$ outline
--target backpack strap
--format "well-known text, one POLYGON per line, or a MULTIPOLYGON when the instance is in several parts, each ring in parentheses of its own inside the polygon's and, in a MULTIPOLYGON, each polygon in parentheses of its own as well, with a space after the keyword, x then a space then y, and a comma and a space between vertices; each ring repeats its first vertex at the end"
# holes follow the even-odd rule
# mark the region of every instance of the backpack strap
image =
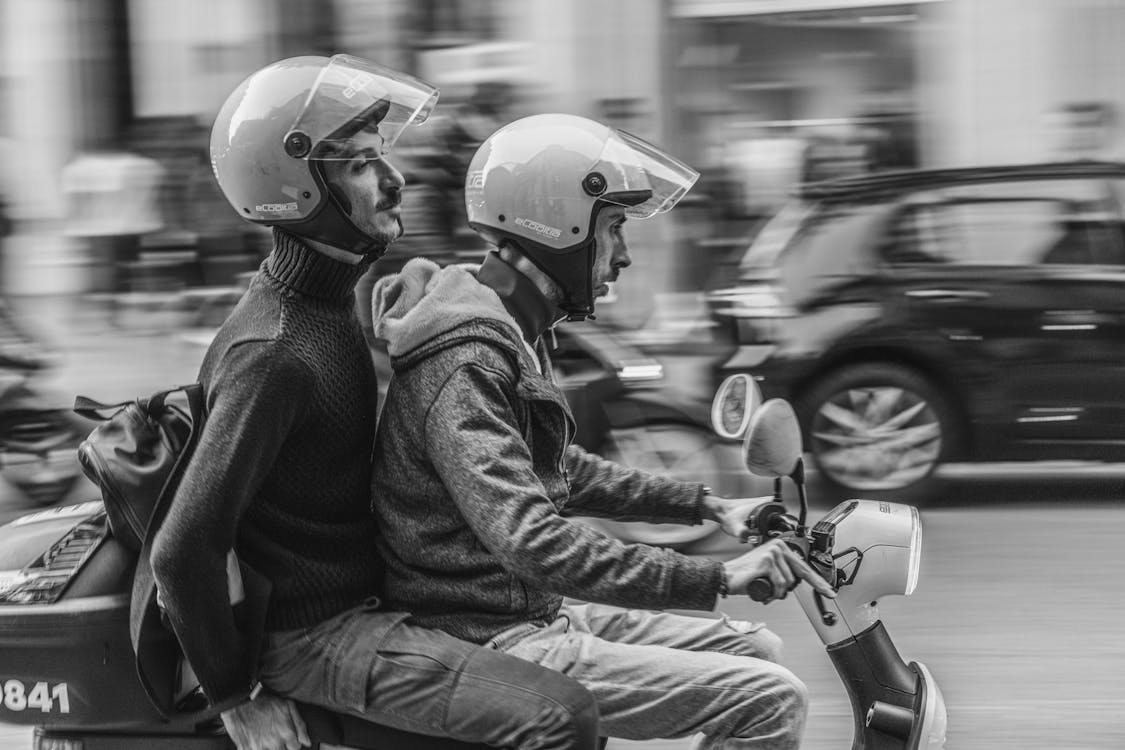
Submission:
POLYGON ((138 403, 150 418, 156 418, 163 412, 168 395, 183 391, 187 399, 193 427, 193 439, 197 431, 196 427, 202 421, 203 407, 203 387, 199 382, 156 392, 147 398, 113 403, 106 403, 81 395, 76 396, 73 408, 74 412, 89 419, 105 421, 122 408, 132 403, 138 403))
POLYGON ((203 428, 204 414, 203 386, 196 382, 194 384, 157 392, 139 403, 151 419, 158 419, 163 412, 168 395, 181 391, 186 395, 191 421, 191 429, 183 448, 161 491, 145 532, 142 549, 142 559, 147 565, 153 539, 168 510, 183 473, 193 453, 203 428))
POLYGON ((74 412, 88 419, 106 421, 112 414, 108 416, 102 412, 109 412, 114 413, 134 401, 127 401, 111 404, 103 403, 85 396, 77 395, 73 407, 74 412))
POLYGON ((168 395, 181 391, 186 395, 191 419, 191 429, 185 445, 158 498, 145 532, 133 580, 130 619, 130 638, 136 658, 138 677, 152 703, 164 717, 169 718, 176 712, 171 702, 175 692, 175 679, 181 652, 174 634, 166 625, 159 606, 155 577, 151 565, 152 548, 156 534, 170 506, 181 477, 193 453, 203 427, 203 387, 198 383, 158 392, 138 403, 153 419, 163 412, 168 395))

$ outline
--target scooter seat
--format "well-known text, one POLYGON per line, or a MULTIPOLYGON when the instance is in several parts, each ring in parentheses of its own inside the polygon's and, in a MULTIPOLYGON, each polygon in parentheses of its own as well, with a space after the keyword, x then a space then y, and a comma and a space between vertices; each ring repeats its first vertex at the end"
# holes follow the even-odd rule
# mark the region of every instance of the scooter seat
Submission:
POLYGON ((422 735, 393 728, 371 722, 357 716, 332 712, 324 708, 300 703, 299 710, 306 723, 311 738, 314 742, 314 748, 329 745, 366 750, 399 748, 413 750, 481 750, 489 746, 463 742, 446 738, 422 735))

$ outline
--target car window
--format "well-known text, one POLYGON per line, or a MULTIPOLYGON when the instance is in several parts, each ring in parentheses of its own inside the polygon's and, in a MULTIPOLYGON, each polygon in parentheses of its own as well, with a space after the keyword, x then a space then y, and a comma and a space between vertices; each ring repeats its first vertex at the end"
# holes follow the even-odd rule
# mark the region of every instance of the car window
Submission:
POLYGON ((783 292, 785 303, 798 306, 816 298, 828 289, 857 276, 869 274, 875 265, 874 241, 882 232, 887 218, 894 206, 886 203, 865 203, 821 202, 803 214, 795 231, 790 232, 786 242, 779 247, 775 240, 767 248, 770 252, 758 251, 756 240, 742 263, 743 277, 761 273, 769 265, 783 292))
POLYGON ((959 186, 921 192, 911 197, 890 225, 881 254, 891 264, 938 263, 994 265, 1076 264, 1125 264, 1121 219, 1106 183, 1099 180, 1066 179, 1062 180, 1030 180, 959 186))
POLYGON ((759 272, 774 268, 778 257, 788 244, 806 219, 815 209, 815 205, 802 200, 794 200, 784 205, 762 228, 751 243, 739 264, 739 270, 742 275, 754 275, 759 272))

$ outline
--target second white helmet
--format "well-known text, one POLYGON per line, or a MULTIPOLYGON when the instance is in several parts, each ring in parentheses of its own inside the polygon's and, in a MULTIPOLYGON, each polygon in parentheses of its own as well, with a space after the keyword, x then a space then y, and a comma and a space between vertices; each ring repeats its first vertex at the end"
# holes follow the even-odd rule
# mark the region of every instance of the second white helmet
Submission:
POLYGON ((466 176, 465 199, 470 226, 494 245, 513 243, 563 289, 564 299, 560 306, 573 319, 585 318, 594 310, 591 271, 595 255, 594 228, 599 209, 609 205, 625 206, 628 217, 643 219, 671 209, 695 183, 699 173, 654 146, 633 135, 586 118, 564 114, 544 114, 520 119, 496 131, 480 146, 472 160, 466 176))

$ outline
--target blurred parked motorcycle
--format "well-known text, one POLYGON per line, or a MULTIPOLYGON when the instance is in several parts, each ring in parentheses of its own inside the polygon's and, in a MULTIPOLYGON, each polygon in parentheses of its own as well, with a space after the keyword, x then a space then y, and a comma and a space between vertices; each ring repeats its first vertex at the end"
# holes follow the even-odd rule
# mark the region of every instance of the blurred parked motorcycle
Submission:
MULTIPOLYGON (((729 452, 719 449, 722 443, 709 428, 708 406, 669 389, 662 364, 628 342, 620 333, 600 324, 584 323, 580 325, 560 325, 555 328, 557 345, 550 355, 556 374, 573 412, 577 430, 574 442, 588 451, 621 464, 663 476, 704 483, 721 491, 734 491, 722 485, 740 469, 726 464, 729 452)), ((719 525, 709 521, 697 526, 583 519, 625 541, 673 547, 680 547, 715 533, 719 525)))
POLYGON ((94 424, 72 413, 64 398, 54 396, 36 384, 35 377, 50 367, 52 354, 12 320, 10 312, 0 302, 0 477, 18 493, 17 502, 40 506, 55 504, 63 500, 82 477, 75 450, 92 428, 94 424))

